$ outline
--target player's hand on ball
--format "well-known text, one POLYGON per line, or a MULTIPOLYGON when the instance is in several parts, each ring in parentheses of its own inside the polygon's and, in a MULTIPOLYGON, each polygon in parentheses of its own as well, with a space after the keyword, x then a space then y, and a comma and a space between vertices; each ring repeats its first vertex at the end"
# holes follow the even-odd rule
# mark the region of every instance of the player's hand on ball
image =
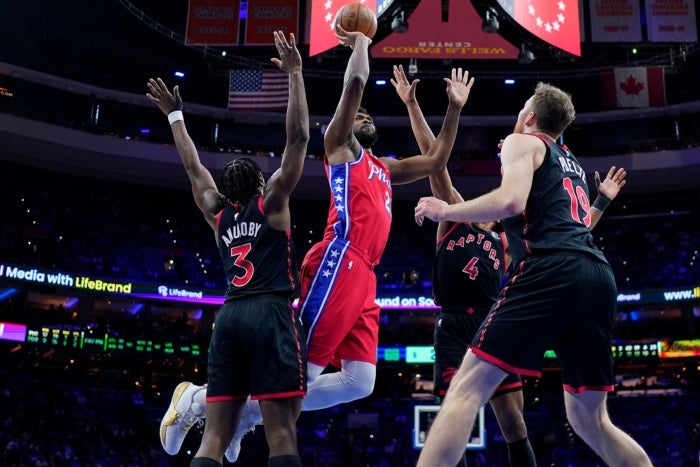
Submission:
POLYGON ((358 40, 366 40, 368 44, 371 44, 371 40, 365 35, 361 32, 357 31, 347 31, 338 24, 337 23, 335 35, 338 39, 341 45, 348 47, 352 50, 358 40))

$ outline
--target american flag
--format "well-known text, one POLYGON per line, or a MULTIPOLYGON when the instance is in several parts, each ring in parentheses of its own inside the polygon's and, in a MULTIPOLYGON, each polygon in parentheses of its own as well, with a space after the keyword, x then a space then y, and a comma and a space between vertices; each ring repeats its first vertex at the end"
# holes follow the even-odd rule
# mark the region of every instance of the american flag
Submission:
POLYGON ((228 110, 243 111, 268 111, 285 109, 288 105, 289 87, 288 74, 279 70, 230 70, 230 78, 228 110))

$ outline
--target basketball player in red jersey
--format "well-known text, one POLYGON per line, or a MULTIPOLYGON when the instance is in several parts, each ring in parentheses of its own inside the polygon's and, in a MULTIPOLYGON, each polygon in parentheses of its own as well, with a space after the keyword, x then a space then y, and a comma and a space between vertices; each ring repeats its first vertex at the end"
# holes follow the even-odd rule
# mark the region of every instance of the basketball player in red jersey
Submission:
MULTIPOLYGON (((286 124, 287 140, 280 167, 266 183, 261 170, 252 159, 242 158, 231 161, 224 169, 220 192, 209 171, 201 163, 196 149, 185 127, 178 85, 171 93, 161 79, 149 80, 147 97, 168 117, 178 152, 190 180, 195 201, 215 235, 229 285, 225 302, 217 315, 208 357, 207 420, 201 444, 190 465, 194 467, 221 467, 225 453, 239 424, 247 396, 259 400, 270 451, 268 465, 275 467, 301 467, 297 448, 296 425, 306 387, 305 343, 300 318, 291 306, 299 288, 289 209, 289 197, 301 176, 309 137, 309 120, 302 70, 302 61, 291 34, 289 43, 281 32, 274 32, 274 38, 279 57, 271 60, 282 70, 289 74, 289 99, 286 124)), ((161 424, 161 442, 168 432, 190 427, 196 417, 179 403, 185 393, 193 394, 189 383, 182 383, 176 389, 173 401, 161 424)))
MULTIPOLYGON (((415 209, 415 219, 420 226, 426 217, 435 221, 473 222, 503 219, 514 270, 473 341, 451 383, 442 407, 433 424, 417 465, 453 467, 462 454, 479 408, 486 403, 508 373, 539 376, 543 352, 553 348, 561 362, 567 418, 574 430, 609 466, 651 466, 650 460, 639 444, 612 423, 607 412, 605 401, 614 384, 611 342, 617 292, 612 271, 603 254, 594 244, 589 228, 600 216, 607 200, 599 197, 593 205, 589 204, 585 173, 571 151, 555 142, 576 116, 570 95, 553 86, 541 82, 519 113, 514 132, 503 141, 501 149, 502 178, 501 187, 478 198, 451 205, 435 198, 421 198, 415 209)), ((625 173, 610 171, 615 183, 625 173)))
POLYGON ((361 33, 345 31, 339 28, 336 34, 342 45, 350 47, 352 51, 345 74, 343 91, 334 115, 324 135, 325 156, 324 160, 331 193, 331 204, 323 240, 312 247, 304 259, 301 270, 302 289, 300 299, 302 320, 307 331, 309 392, 303 403, 303 410, 319 409, 365 397, 372 392, 375 383, 379 322, 379 307, 376 303, 376 278, 373 269, 380 259, 388 239, 391 222, 392 185, 412 182, 437 173, 445 167, 455 139, 461 110, 467 100, 473 81, 463 69, 452 69, 451 77, 445 79, 449 104, 441 131, 435 142, 425 154, 400 160, 372 155, 371 148, 377 137, 377 131, 370 116, 359 106, 369 74, 368 46, 372 41, 361 33), (320 375, 329 363, 339 367, 341 371, 320 375))
MULTIPOLYGON (((368 46, 372 41, 360 32, 348 32, 338 27, 337 36, 341 44, 352 49, 344 79, 344 86, 340 101, 324 135, 325 156, 324 162, 331 193, 331 201, 327 223, 322 241, 312 246, 303 261, 300 274, 301 290, 299 305, 307 339, 308 357, 308 392, 302 403, 302 411, 321 409, 368 396, 374 388, 379 326, 379 307, 376 303, 376 278, 373 269, 380 259, 388 239, 391 221, 392 185, 413 182, 436 173, 446 166, 456 136, 460 113, 467 100, 473 81, 463 69, 452 69, 451 78, 444 78, 449 103, 442 129, 435 142, 426 154, 400 160, 374 156, 369 149, 377 139, 377 131, 369 114, 359 106, 369 74, 368 46), (328 364, 332 364, 341 371, 321 374, 328 364)), ((243 415, 243 420, 225 456, 232 463, 238 458, 241 439, 252 426, 261 423, 260 410, 256 401, 249 401, 243 415)), ((178 451, 191 424, 181 423, 181 429, 169 431, 162 443, 168 453, 178 451)), ((194 401, 201 407, 203 388, 192 385, 182 399, 194 401)))

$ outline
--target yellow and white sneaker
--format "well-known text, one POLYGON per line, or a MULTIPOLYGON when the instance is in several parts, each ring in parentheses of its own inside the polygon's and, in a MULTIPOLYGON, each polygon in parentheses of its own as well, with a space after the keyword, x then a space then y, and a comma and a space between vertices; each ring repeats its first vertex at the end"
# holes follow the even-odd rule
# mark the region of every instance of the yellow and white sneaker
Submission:
POLYGON ((176 387, 171 400, 170 405, 160 424, 160 441, 166 453, 173 455, 178 453, 189 430, 196 423, 203 424, 205 416, 205 409, 198 403, 194 401, 195 394, 205 389, 206 386, 197 386, 190 382, 182 382, 176 387))

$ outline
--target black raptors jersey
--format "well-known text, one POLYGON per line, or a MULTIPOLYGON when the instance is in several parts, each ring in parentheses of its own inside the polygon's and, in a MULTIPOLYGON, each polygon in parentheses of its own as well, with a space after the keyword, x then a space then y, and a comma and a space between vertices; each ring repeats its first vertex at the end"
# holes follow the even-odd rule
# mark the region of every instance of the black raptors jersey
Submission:
POLYGON ((591 222, 590 205, 585 173, 576 159, 568 149, 537 135, 533 135, 543 140, 547 147, 543 163, 534 173, 532 186, 524 213, 503 220, 513 264, 517 265, 528 255, 560 251, 578 251, 588 254, 601 261, 606 261, 601 251, 594 245, 589 226, 591 222))
POLYGON ((504 241, 498 233, 483 230, 470 223, 455 223, 446 234, 437 242, 437 251, 433 266, 433 292, 436 303, 444 307, 457 306, 489 307, 495 302, 499 292, 499 285, 505 270, 504 259, 504 241))
POLYGON ((225 207, 217 216, 219 250, 228 282, 226 300, 239 297, 266 294, 288 295, 292 296, 298 293, 298 277, 295 250, 290 231, 281 231, 273 229, 267 222, 263 209, 263 197, 258 195, 242 206, 238 214, 232 206, 225 207))

